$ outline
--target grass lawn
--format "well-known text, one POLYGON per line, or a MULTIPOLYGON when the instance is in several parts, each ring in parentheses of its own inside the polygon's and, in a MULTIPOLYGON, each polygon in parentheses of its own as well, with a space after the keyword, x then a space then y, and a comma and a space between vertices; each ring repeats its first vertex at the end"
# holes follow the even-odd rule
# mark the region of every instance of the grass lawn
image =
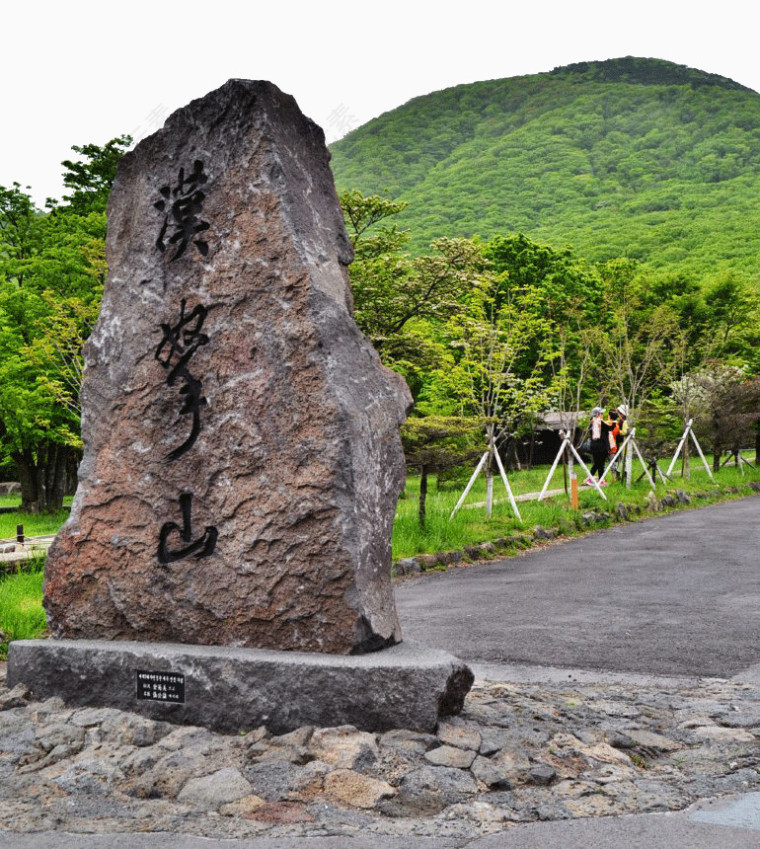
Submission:
MULTIPOLYGON (((0 539, 15 539, 17 525, 23 524, 25 536, 34 536, 52 534, 56 533, 69 516, 68 508, 52 514, 37 514, 23 513, 19 511, 7 513, 0 513, 0 539)), ((5 495, 0 497, 0 507, 19 507, 21 502, 19 495, 5 495)), ((64 498, 64 504, 70 505, 71 497, 64 498)))
MULTIPOLYGON (((449 517, 467 483, 467 474, 454 484, 448 482, 444 491, 438 491, 435 478, 429 478, 425 528, 420 528, 418 517, 419 475, 409 475, 406 490, 399 502, 393 532, 393 559, 424 553, 457 550, 465 546, 510 536, 538 525, 548 528, 561 527, 566 534, 576 533, 581 522, 582 514, 593 508, 612 510, 620 501, 625 505, 643 504, 651 488, 645 478, 628 490, 620 483, 612 483, 604 488, 606 503, 594 489, 581 488, 579 495, 579 510, 573 511, 563 488, 563 470, 559 466, 554 474, 548 490, 563 490, 562 494, 536 501, 517 501, 522 523, 515 517, 500 477, 494 478, 494 507, 491 520, 486 520, 484 503, 486 495, 485 476, 481 474, 460 511, 453 519, 449 517)), ((680 467, 672 475, 673 481, 665 485, 658 478, 655 493, 658 499, 678 489, 693 494, 746 485, 752 481, 760 482, 760 470, 744 466, 744 474, 732 465, 724 466, 711 481, 701 463, 692 458, 690 479, 680 477, 680 467)), ((518 472, 509 472, 508 479, 515 495, 541 492, 549 471, 549 466, 518 472)), ((634 464, 634 481, 642 469, 634 464)), ((580 483, 583 479, 582 469, 576 465, 580 483)), ((661 468, 665 472, 670 461, 662 461, 661 468)))
POLYGON ((23 572, 0 576, 0 631, 4 632, 0 640, 0 658, 7 657, 8 640, 30 639, 38 637, 43 633, 46 627, 46 617, 42 606, 43 558, 28 562, 23 572))

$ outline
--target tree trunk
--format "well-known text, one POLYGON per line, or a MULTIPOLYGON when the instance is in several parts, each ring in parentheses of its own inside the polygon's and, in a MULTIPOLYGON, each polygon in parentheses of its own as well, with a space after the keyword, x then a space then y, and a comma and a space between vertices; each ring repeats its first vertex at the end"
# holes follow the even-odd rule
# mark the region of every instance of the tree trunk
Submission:
POLYGON ((720 471, 721 465, 720 460, 721 462, 722 445, 719 441, 715 440, 713 447, 714 454, 713 463, 713 471, 716 472, 720 471))
POLYGON ((426 512, 426 500, 428 485, 428 466, 424 463, 421 467, 420 484, 418 513, 419 517, 419 523, 421 528, 425 528, 426 512))
POLYGON ((756 421, 755 452, 755 464, 760 466, 760 418, 756 421))
POLYGON ((21 511, 35 513, 54 512, 61 509, 67 481, 67 464, 72 452, 68 447, 52 443, 44 443, 35 451, 27 450, 13 453, 12 458, 16 466, 21 487, 21 511))
POLYGON ((492 515, 493 499, 493 477, 494 453, 496 449, 495 436, 495 429, 493 424, 487 425, 487 438, 489 453, 486 465, 486 518, 490 520, 492 515))
POLYGON ((490 457, 487 465, 486 480, 486 518, 490 520, 492 516, 493 506, 493 480, 492 457, 490 457))
POLYGON ((570 476, 568 467, 569 463, 569 455, 571 455, 571 451, 565 450, 563 457, 563 476, 564 490, 566 495, 568 495, 569 489, 569 482, 570 476))
POLYGON ((721 433, 721 423, 717 414, 713 416, 713 428, 714 432, 713 449, 714 454, 713 461, 713 471, 717 473, 720 469, 720 459, 723 447, 720 435, 721 433))

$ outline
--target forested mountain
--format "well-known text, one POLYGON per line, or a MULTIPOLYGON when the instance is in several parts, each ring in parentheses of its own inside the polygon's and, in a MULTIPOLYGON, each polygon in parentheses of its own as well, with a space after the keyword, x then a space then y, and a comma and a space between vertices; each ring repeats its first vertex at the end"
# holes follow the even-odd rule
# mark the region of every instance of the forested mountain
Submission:
POLYGON ((409 202, 398 223, 410 229, 412 251, 421 252, 435 237, 521 233, 555 248, 570 246, 587 260, 600 261, 621 256, 637 259, 649 267, 703 277, 730 270, 756 282, 760 264, 760 95, 726 78, 660 60, 629 57, 560 67, 548 73, 462 85, 420 97, 363 125, 332 145, 332 165, 339 189, 357 189, 409 202))

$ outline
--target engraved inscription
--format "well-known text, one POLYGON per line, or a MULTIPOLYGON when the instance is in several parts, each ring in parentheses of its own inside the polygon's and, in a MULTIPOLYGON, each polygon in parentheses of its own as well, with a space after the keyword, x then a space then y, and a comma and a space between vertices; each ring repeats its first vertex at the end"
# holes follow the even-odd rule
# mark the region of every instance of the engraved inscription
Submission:
POLYGON ((160 564, 167 564, 188 557, 193 556, 198 559, 210 556, 215 550, 218 534, 217 528, 210 526, 205 527, 203 535, 193 541, 191 516, 192 506, 192 495, 184 492, 180 497, 180 508, 182 515, 182 527, 175 522, 167 522, 162 526, 159 537, 158 556, 160 564), (172 534, 178 534, 185 546, 175 549, 169 549, 169 539, 172 534))
POLYGON ((167 373, 167 385, 172 386, 180 379, 183 383, 179 393, 184 397, 184 402, 180 410, 181 415, 192 415, 190 433, 186 440, 168 455, 168 459, 172 461, 177 459, 188 451, 194 444, 200 432, 200 408, 208 403, 202 393, 202 385, 200 380, 193 376, 188 367, 188 363, 199 347, 208 343, 208 336, 201 332, 208 311, 203 305, 197 305, 189 314, 185 313, 186 301, 182 298, 180 316, 175 324, 164 323, 160 325, 163 336, 155 351, 155 357, 167 373))
POLYGON ((174 186, 166 185, 160 188, 161 199, 154 203, 154 207, 165 214, 156 244, 159 250, 163 253, 172 248, 170 261, 178 260, 185 252, 190 241, 202 256, 208 255, 208 243, 197 236, 210 228, 209 223, 201 218, 205 193, 201 188, 208 180, 202 160, 195 160, 192 170, 186 175, 184 168, 180 168, 177 182, 174 186))

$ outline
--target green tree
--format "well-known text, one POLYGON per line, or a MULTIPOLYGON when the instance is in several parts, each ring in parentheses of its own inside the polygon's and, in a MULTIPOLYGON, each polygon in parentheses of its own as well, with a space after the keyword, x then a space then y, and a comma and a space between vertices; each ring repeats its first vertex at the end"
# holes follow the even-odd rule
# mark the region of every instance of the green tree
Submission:
POLYGON ((433 254, 411 257, 403 251, 409 235, 387 220, 402 210, 405 204, 374 196, 365 197, 356 191, 346 191, 339 196, 356 257, 349 271, 354 299, 354 314, 358 325, 371 341, 385 364, 403 374, 417 399, 427 377, 440 361, 443 352, 435 328, 460 311, 462 297, 473 287, 475 278, 485 263, 480 247, 471 240, 440 238, 432 243, 433 254))
POLYGON ((438 387, 464 416, 475 416, 486 423, 486 442, 489 455, 486 466, 487 486, 487 517, 491 514, 495 452, 504 450, 522 429, 531 429, 537 414, 548 406, 553 390, 546 368, 551 352, 545 343, 551 336, 551 322, 535 304, 537 296, 533 289, 511 287, 509 299, 503 299, 503 278, 485 271, 467 299, 465 310, 447 323, 443 332, 450 351, 450 360, 437 373, 438 387))
POLYGON ((431 416, 409 418, 402 427, 401 433, 407 465, 418 468, 420 472, 420 484, 418 508, 419 525, 424 528, 426 519, 426 502, 429 475, 462 465, 475 459, 481 453, 475 442, 482 432, 483 424, 479 419, 450 416, 429 415, 431 416))
POLYGON ((89 161, 65 164, 68 174, 76 174, 70 205, 49 204, 50 211, 43 215, 17 183, 10 188, 0 187, 0 452, 15 463, 22 490, 22 508, 34 513, 59 509, 79 454, 79 391, 82 370, 81 349, 97 314, 106 271, 104 247, 106 231, 104 181, 115 172, 115 151, 126 145, 126 138, 111 141, 105 148, 89 145, 76 150, 84 152, 89 161))
POLYGON ((81 158, 77 160, 64 160, 62 164, 66 170, 63 176, 64 187, 71 190, 71 194, 63 196, 70 210, 79 215, 87 215, 94 212, 105 212, 108 199, 119 161, 132 142, 131 136, 123 135, 109 141, 104 145, 89 144, 71 147, 81 158))
POLYGON ((678 315, 671 305, 650 299, 646 279, 636 275, 636 269, 627 263, 612 262, 601 268, 605 284, 604 303, 605 322, 594 330, 595 341, 593 378, 599 388, 598 398, 628 405, 632 425, 652 394, 665 389, 674 380, 686 341, 679 325, 678 315))

